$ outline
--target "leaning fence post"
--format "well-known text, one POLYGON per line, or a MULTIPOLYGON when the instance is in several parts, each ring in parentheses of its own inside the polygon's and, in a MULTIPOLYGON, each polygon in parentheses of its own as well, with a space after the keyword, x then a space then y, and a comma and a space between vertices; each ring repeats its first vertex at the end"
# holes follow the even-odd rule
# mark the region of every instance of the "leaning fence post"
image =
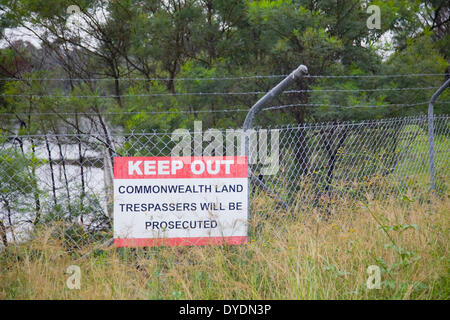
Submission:
MULTIPOLYGON (((253 124, 254 118, 258 112, 272 100, 277 96, 289 85, 296 79, 300 78, 303 74, 307 74, 308 70, 306 66, 301 65, 283 80, 268 92, 252 106, 246 117, 244 122, 243 129, 245 131, 251 128, 253 124)), ((249 145, 246 143, 247 147, 249 145)), ((248 151, 246 148, 246 152, 248 151)))
MULTIPOLYGON (((243 125, 245 154, 249 162, 250 157, 249 148, 249 138, 245 131, 249 130, 253 126, 253 122, 255 117, 257 113, 261 111, 267 104, 284 91, 284 89, 288 86, 295 80, 300 78, 303 74, 307 74, 308 70, 306 66, 301 65, 289 74, 286 78, 279 83, 254 104, 247 114, 243 125)), ((248 175, 249 179, 254 181, 256 184, 264 190, 269 191, 266 185, 256 177, 252 175, 250 166, 248 166, 248 175)), ((277 195, 276 196, 283 206, 287 207, 287 205, 277 195)))
POLYGON ((442 92, 449 86, 450 82, 450 77, 433 95, 429 103, 428 110, 428 124, 429 146, 429 156, 430 178, 430 186, 432 191, 435 191, 435 175, 434 154, 434 112, 433 114, 434 108, 434 104, 437 99, 442 92))

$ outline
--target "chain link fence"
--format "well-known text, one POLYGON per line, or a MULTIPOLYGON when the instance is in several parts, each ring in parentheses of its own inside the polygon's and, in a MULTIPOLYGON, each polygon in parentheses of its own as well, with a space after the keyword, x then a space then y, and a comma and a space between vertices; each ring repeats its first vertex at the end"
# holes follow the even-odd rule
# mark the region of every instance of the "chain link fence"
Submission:
MULTIPOLYGON (((251 174, 250 216, 265 214, 277 214, 277 210, 287 210, 294 214, 331 214, 341 201, 348 201, 353 199, 390 197, 427 199, 430 192, 429 177, 428 120, 426 116, 355 122, 334 122, 266 128, 255 128, 249 156, 251 174), (267 141, 264 147, 260 141, 267 141)), ((112 238, 113 198, 113 156, 170 156, 176 144, 170 131, 147 133, 34 135, 0 136, 0 246, 5 246, 39 234, 41 227, 51 225, 55 236, 62 239, 69 249, 112 238)), ((434 116, 436 184, 436 192, 447 197, 450 181, 449 157, 450 145, 450 128, 449 115, 434 116)), ((243 152, 235 136, 227 136, 227 130, 222 130, 227 152, 233 151, 238 155, 243 152)), ((207 150, 208 142, 203 140, 203 153, 207 150)), ((190 132, 192 142, 196 133, 190 132)))

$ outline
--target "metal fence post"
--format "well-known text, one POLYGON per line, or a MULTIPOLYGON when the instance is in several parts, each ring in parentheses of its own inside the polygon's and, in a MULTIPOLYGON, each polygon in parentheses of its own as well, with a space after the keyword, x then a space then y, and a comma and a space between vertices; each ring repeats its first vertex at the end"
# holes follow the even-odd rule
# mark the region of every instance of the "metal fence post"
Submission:
MULTIPOLYGON (((253 122, 255 117, 257 113, 261 111, 267 104, 284 91, 284 89, 288 86, 295 80, 299 78, 304 74, 308 74, 308 70, 305 65, 301 65, 293 71, 283 80, 279 83, 254 104, 247 114, 243 125, 245 154, 249 162, 250 157, 249 148, 249 138, 245 131, 249 130, 253 126, 253 122)), ((248 168, 248 178, 252 181, 258 186, 264 190, 270 192, 270 189, 258 178, 252 174, 250 166, 248 168)), ((285 207, 288 205, 277 195, 271 192, 273 196, 277 198, 280 203, 285 207)))
MULTIPOLYGON (((308 70, 306 66, 300 65, 300 66, 273 88, 254 104, 248 113, 246 117, 244 122, 243 129, 245 131, 251 128, 253 124, 254 118, 258 112, 272 100, 277 96, 289 85, 296 79, 300 78, 303 74, 307 74, 308 70)), ((246 155, 248 150, 246 148, 246 155)))
POLYGON ((437 99, 442 92, 449 86, 450 82, 450 77, 433 95, 429 103, 428 110, 428 125, 429 147, 429 156, 430 178, 430 187, 432 191, 435 191, 435 175, 434 154, 434 112, 433 114, 434 108, 434 104, 437 99))

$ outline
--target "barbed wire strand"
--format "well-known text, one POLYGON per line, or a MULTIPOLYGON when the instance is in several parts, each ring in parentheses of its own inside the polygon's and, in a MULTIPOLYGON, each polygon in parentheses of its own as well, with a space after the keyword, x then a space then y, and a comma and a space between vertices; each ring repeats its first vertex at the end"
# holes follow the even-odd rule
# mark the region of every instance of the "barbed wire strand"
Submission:
MULTIPOLYGON (((203 77, 205 78, 197 77, 171 78, 0 78, 0 81, 86 81, 84 82, 93 81, 211 81, 234 80, 264 79, 287 77, 289 75, 251 75, 247 76, 215 77, 203 77)), ((374 75, 304 75, 303 78, 322 78, 335 79, 358 78, 389 78, 422 77, 445 76, 450 75, 447 73, 419 73, 417 74, 396 74, 374 75)))
MULTIPOLYGON (((409 119, 427 119, 427 115, 421 115, 417 116, 388 118, 384 119, 358 120, 349 120, 341 122, 337 125, 342 126, 359 127, 370 124, 378 124, 401 123, 409 119)), ((30 134, 18 135, 20 134, 6 135, 2 136, 3 138, 10 139, 34 137, 38 138, 53 137, 72 137, 76 138, 85 137, 104 137, 106 133, 90 132, 83 132, 81 133, 58 133, 36 134, 30 134)), ((116 132, 114 131, 109 134, 111 137, 138 136, 146 136, 150 135, 159 136, 166 135, 172 132, 168 129, 152 129, 151 131, 139 130, 132 130, 128 132, 116 132)), ((311 128, 320 127, 327 124, 327 122, 316 122, 318 123, 294 124, 290 124, 274 127, 268 127, 268 129, 272 129, 293 130, 301 128, 311 128)), ((435 115, 434 120, 443 119, 447 121, 450 117, 450 115, 442 114, 444 115, 435 115)), ((189 133, 201 133, 204 131, 196 131, 187 129, 189 133)), ((217 128, 220 130, 226 130, 226 128, 217 128)))
MULTIPOLYGON (((27 113, 23 112, 15 113, 7 112, 9 113, 0 113, 0 116, 14 116, 27 115, 52 116, 56 115, 65 116, 88 116, 93 117, 101 115, 101 116, 116 115, 127 115, 150 114, 184 114, 207 113, 217 113, 240 112, 247 112, 251 109, 229 109, 207 110, 197 110, 162 111, 153 111, 109 112, 102 112, 98 113, 90 112, 48 112, 31 112, 27 113)), ((427 105, 428 101, 405 104, 391 104, 369 105, 365 105, 361 104, 348 106, 344 105, 328 104, 293 104, 274 106, 264 108, 265 111, 276 110, 292 107, 297 107, 301 106, 308 107, 327 107, 344 109, 363 108, 380 108, 393 106, 398 107, 410 107, 414 106, 427 105)), ((443 104, 450 103, 450 100, 436 102, 443 104)))
MULTIPOLYGON (((42 98, 88 98, 111 99, 137 97, 146 97, 169 96, 185 96, 230 95, 251 95, 266 94, 266 91, 252 91, 250 92, 196 92, 174 93, 160 93, 138 94, 110 95, 102 95, 98 96, 92 95, 60 95, 38 94, 0 94, 3 97, 24 97, 31 98, 29 97, 42 98)), ((394 88, 357 89, 314 89, 292 90, 285 91, 281 94, 289 94, 311 92, 367 92, 390 91, 413 91, 437 89, 440 86, 432 86, 430 87, 416 87, 394 88)))

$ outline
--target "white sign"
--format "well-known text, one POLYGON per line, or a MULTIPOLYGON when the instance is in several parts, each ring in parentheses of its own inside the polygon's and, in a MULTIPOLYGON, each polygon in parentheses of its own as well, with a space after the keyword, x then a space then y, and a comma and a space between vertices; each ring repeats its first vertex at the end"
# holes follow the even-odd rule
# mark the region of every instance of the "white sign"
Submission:
POLYGON ((114 157, 114 244, 119 247, 196 245, 215 244, 242 244, 248 241, 247 223, 248 215, 248 174, 247 157, 236 156, 232 157, 114 157))

